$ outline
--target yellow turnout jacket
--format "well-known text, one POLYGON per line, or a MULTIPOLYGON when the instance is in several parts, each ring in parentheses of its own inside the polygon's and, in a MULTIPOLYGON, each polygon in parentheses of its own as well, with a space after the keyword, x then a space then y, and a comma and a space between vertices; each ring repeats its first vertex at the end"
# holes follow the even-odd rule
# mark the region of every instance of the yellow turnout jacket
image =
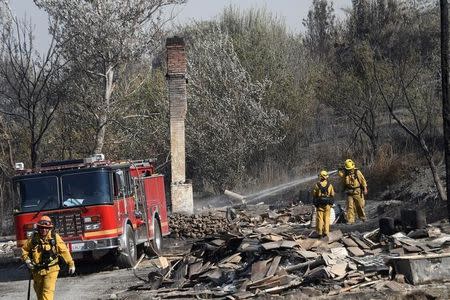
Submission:
POLYGON ((55 242, 52 242, 53 239, 52 234, 52 230, 49 230, 48 234, 42 239, 37 232, 32 235, 32 237, 27 240, 22 248, 22 260, 25 261, 29 258, 36 267, 33 272, 38 272, 41 276, 51 272, 60 270, 58 263, 59 256, 61 256, 70 268, 74 266, 74 262, 66 245, 60 236, 56 233, 54 234, 55 242), (51 256, 51 259, 47 260, 48 263, 45 267, 45 262, 43 261, 44 253, 51 256))
POLYGON ((350 192, 354 194, 362 194, 364 189, 367 187, 367 182, 361 171, 355 168, 353 172, 347 172, 339 171, 339 175, 342 179, 344 185, 348 192, 350 192))

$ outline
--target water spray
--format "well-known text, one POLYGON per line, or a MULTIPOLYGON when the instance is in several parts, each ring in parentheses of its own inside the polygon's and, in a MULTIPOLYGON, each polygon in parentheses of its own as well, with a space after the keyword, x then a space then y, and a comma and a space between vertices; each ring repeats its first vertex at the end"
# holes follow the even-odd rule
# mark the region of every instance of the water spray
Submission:
MULTIPOLYGON (((298 179, 285 183, 251 194, 244 196, 228 190, 225 190, 224 194, 228 196, 235 202, 240 202, 240 204, 243 204, 252 202, 259 201, 267 197, 278 194, 282 192, 293 188, 301 184, 317 179, 317 175, 310 176, 298 179)), ((338 172, 337 170, 333 170, 328 172, 330 176, 338 172)))

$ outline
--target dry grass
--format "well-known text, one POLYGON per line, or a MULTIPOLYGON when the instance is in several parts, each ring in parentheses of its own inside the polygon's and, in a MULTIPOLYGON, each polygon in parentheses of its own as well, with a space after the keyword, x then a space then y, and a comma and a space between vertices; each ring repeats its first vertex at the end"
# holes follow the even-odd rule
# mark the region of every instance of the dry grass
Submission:
POLYGON ((373 164, 368 168, 366 176, 369 180, 368 184, 371 192, 376 194, 385 191, 390 186, 408 177, 408 175, 413 169, 417 167, 418 162, 422 164, 421 160, 418 158, 417 154, 395 154, 390 144, 383 144, 380 148, 376 156, 373 164))

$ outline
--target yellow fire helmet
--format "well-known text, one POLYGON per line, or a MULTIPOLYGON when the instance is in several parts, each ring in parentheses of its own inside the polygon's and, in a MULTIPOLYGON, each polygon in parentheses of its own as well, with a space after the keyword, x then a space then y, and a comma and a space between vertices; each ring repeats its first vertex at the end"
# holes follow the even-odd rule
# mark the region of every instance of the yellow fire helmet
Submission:
POLYGON ((37 227, 44 228, 53 228, 53 225, 51 220, 49 216, 43 215, 37 223, 37 227))
POLYGON ((351 159, 347 159, 345 162, 345 169, 350 170, 356 169, 355 168, 355 164, 351 159))
POLYGON ((329 176, 327 171, 323 170, 319 173, 319 178, 322 179, 327 179, 329 176))

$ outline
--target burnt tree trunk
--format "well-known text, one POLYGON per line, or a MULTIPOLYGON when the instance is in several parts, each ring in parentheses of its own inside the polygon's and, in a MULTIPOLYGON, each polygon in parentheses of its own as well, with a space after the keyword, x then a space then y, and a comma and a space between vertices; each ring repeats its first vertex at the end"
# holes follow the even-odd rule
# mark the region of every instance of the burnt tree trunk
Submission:
POLYGON ((448 198, 446 194, 440 178, 438 169, 432 158, 432 154, 429 150, 423 138, 421 136, 418 140, 424 153, 426 159, 432 174, 434 184, 435 184, 439 197, 441 200, 446 201, 448 198))
POLYGON ((101 110, 100 115, 98 119, 98 127, 96 136, 94 153, 98 154, 102 153, 105 141, 106 131, 106 127, 109 120, 109 115, 111 108, 111 99, 114 87, 114 76, 115 74, 114 69, 111 65, 105 70, 104 85, 104 93, 103 106, 101 110))
POLYGON ((441 65, 442 87, 443 120, 443 125, 445 152, 446 174, 447 200, 448 217, 450 221, 450 178, 449 174, 450 162, 450 111, 449 95, 449 91, 448 84, 449 86, 448 67, 448 45, 449 41, 448 24, 448 4, 447 0, 440 0, 441 24, 441 65))
POLYGON ((14 162, 14 156, 12 142, 13 138, 5 121, 1 115, 0 118, 0 151, 3 159, 0 163, 0 235, 10 234, 12 229, 12 215, 13 207, 17 204, 12 201, 14 199, 12 195, 12 185, 11 181, 14 162))

